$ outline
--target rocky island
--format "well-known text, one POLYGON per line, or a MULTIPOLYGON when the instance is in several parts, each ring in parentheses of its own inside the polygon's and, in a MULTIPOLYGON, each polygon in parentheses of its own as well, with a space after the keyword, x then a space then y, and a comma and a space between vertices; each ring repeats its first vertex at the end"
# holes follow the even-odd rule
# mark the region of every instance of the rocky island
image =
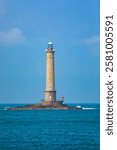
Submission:
POLYGON ((61 101, 58 101, 50 102, 43 101, 38 104, 34 104, 22 106, 20 106, 13 108, 9 108, 6 110, 48 110, 53 109, 66 110, 71 109, 69 110, 83 109, 81 107, 73 106, 69 106, 65 104, 62 104, 61 101))

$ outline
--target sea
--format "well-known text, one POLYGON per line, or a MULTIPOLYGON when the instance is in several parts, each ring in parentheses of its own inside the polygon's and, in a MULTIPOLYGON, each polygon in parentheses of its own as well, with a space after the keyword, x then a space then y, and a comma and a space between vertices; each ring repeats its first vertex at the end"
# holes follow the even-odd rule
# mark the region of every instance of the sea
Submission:
POLYGON ((7 110, 7 108, 12 107, 22 106, 25 104, 0 104, 0 150, 99 150, 100 148, 100 105, 98 104, 68 104, 71 105, 80 106, 84 109, 80 110, 7 110))

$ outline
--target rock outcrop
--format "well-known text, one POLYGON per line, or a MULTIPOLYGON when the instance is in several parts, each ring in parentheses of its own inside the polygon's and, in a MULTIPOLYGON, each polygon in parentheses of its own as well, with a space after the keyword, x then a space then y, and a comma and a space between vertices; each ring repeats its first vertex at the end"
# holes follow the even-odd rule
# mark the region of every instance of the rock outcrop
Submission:
POLYGON ((78 108, 75 106, 69 106, 65 104, 61 104, 63 103, 60 101, 42 101, 41 103, 37 104, 28 105, 16 107, 14 108, 8 108, 8 110, 41 110, 45 109, 43 110, 54 109, 66 110, 70 109, 73 110, 80 109, 82 108, 78 108))

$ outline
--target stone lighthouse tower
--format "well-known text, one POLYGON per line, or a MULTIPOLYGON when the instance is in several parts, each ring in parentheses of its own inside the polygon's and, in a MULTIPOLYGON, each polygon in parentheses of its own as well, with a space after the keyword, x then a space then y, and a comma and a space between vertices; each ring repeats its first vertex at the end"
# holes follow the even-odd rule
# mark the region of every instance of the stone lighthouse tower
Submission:
POLYGON ((51 42, 49 42, 46 50, 46 82, 45 97, 45 101, 49 101, 52 102, 56 101, 56 94, 55 85, 55 81, 54 66, 54 54, 53 43, 51 42))

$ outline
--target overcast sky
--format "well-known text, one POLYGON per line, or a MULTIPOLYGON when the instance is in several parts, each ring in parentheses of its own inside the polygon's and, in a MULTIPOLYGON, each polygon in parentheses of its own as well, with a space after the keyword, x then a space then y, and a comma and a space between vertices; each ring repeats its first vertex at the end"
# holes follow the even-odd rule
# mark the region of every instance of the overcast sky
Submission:
POLYGON ((100 95, 99 91, 100 73, 99 63, 100 59, 99 46, 99 32, 99 16, 100 18, 99 9, 99 0, 0 0, 0 103, 37 103, 44 98, 45 82, 45 65, 46 55, 45 50, 49 41, 51 41, 54 43, 55 53, 55 76, 57 95, 58 100, 61 96, 65 96, 65 103, 99 103, 99 99, 100 95))

